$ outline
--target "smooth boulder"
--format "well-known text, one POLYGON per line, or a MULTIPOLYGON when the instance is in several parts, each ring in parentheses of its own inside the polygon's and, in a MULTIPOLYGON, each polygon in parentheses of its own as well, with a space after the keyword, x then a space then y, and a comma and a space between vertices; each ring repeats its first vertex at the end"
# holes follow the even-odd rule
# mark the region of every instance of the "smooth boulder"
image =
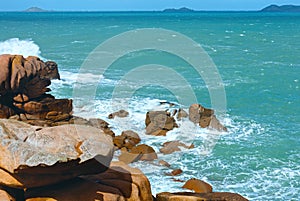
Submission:
POLYGON ((156 201, 248 201, 248 199, 247 199, 242 196, 238 194, 226 192, 203 193, 196 193, 184 192, 174 193, 165 192, 157 194, 156 199, 156 201))
POLYGON ((128 151, 126 150, 122 150, 122 152, 120 156, 119 155, 119 160, 124 162, 128 164, 129 163, 135 162, 139 160, 148 161, 152 161, 158 158, 158 157, 154 149, 150 146, 145 144, 141 144, 132 148, 132 149, 128 151))
POLYGON ((187 189, 192 190, 196 193, 209 193, 213 191, 213 189, 211 185, 206 182, 203 181, 194 178, 189 180, 181 187, 187 189))

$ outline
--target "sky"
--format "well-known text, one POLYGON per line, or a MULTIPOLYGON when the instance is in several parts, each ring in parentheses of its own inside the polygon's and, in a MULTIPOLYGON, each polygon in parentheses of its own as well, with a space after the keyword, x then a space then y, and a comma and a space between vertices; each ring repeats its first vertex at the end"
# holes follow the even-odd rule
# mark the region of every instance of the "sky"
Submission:
POLYGON ((259 10, 271 4, 275 4, 279 5, 288 4, 300 5, 300 0, 0 0, 0 11, 21 11, 34 6, 49 10, 64 11, 135 11, 139 10, 146 11, 153 11, 162 10, 168 8, 174 8, 187 7, 196 10, 206 10, 210 11, 215 10, 259 10))

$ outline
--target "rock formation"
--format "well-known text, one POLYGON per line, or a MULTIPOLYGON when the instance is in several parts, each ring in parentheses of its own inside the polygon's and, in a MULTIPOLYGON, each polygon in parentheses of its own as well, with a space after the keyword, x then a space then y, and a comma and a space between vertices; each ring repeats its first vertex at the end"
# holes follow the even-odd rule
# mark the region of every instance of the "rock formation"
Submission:
POLYGON ((178 127, 174 118, 174 117, 171 116, 169 112, 165 111, 149 111, 151 112, 147 112, 145 121, 146 127, 146 134, 158 136, 166 136, 167 132, 174 129, 174 128, 178 127))
POLYGON ((60 79, 56 62, 49 61, 45 63, 37 57, 30 56, 25 59, 20 55, 0 55, 0 118, 8 118, 14 115, 18 115, 30 123, 34 124, 37 120, 42 121, 43 124, 51 124, 56 122, 70 119, 72 110, 72 100, 64 99, 56 99, 52 96, 45 93, 50 91, 48 87, 51 83, 51 79, 60 79))
POLYGON ((180 108, 178 111, 177 115, 177 119, 180 120, 184 119, 182 118, 187 118, 189 115, 188 114, 184 109, 180 108))
MULTIPOLYGON (((141 140, 138 134, 131 130, 123 131, 119 137, 111 130, 108 123, 100 119, 86 119, 72 115, 72 100, 66 99, 56 99, 48 93, 51 79, 60 79, 57 64, 51 61, 45 62, 36 57, 27 57, 26 59, 19 55, 0 55, 0 119, 0 135, 0 200, 6 201, 74 201, 93 201, 97 200, 106 201, 149 201, 153 200, 149 181, 141 171, 130 167, 125 164, 141 160, 152 161, 158 158, 154 149, 146 144, 140 144, 141 140), (115 148, 122 150, 118 160, 125 162, 111 162, 115 148)), ((151 111, 147 113, 145 122, 147 135, 164 136, 171 130, 178 127, 174 118, 176 114, 178 120, 188 117, 193 122, 201 126, 216 129, 222 131, 226 130, 215 117, 213 110, 207 109, 197 104, 190 106, 189 115, 183 109, 173 110, 172 116, 169 111, 151 111)), ((197 193, 162 193, 157 195, 157 200, 238 200, 242 201, 247 200, 237 194, 227 193, 213 193, 210 185, 200 180, 193 179, 186 182, 183 187, 194 191, 197 193)), ((160 151, 165 155, 180 150, 180 146, 186 148, 194 148, 177 141, 165 142, 160 151)), ((124 110, 109 114, 109 118, 126 117, 130 114, 124 110)), ((182 169, 168 169, 171 171, 167 175, 174 177, 182 173, 182 169)), ((158 164, 171 168, 170 164, 165 161, 159 161, 158 164)), ((169 106, 174 107, 174 103, 169 106)))
POLYGON ((190 106, 189 111, 189 120, 196 124, 200 124, 198 125, 203 128, 207 128, 214 129, 220 131, 227 131, 227 128, 221 124, 214 114, 214 110, 205 108, 199 104, 194 104, 190 106))
POLYGON ((38 187, 52 184, 77 177, 81 175, 101 173, 108 168, 113 156, 113 146, 111 137, 105 134, 99 129, 91 127, 79 125, 66 125, 54 127, 50 127, 42 128, 33 126, 19 121, 2 119, 0 122, 0 185, 16 188, 27 188, 38 187))
POLYGON ((3 201, 14 201, 16 200, 5 191, 4 190, 0 190, 0 200, 3 201))
POLYGON ((211 185, 201 180, 199 180, 194 178, 189 180, 181 187, 187 189, 192 190, 197 193, 211 193, 213 189, 211 185))
POLYGON ((129 114, 130 113, 124 110, 119 110, 119 111, 109 114, 108 117, 110 119, 114 119, 115 117, 124 118, 128 116, 129 114))
POLYGON ((182 200, 187 201, 202 201, 206 200, 213 201, 248 201, 247 199, 238 194, 232 193, 223 192, 205 193, 192 193, 188 192, 172 193, 165 192, 157 194, 157 201, 178 201, 182 200))
POLYGON ((119 160, 124 162, 128 164, 129 163, 135 162, 139 160, 148 161, 152 161, 158 158, 156 153, 154 149, 153 148, 149 146, 144 144, 140 144, 140 145, 134 147, 130 150, 129 151, 125 150, 122 150, 122 154, 119 156, 119 160))
POLYGON ((121 135, 114 138, 114 145, 118 148, 120 149, 124 147, 128 149, 128 150, 131 149, 141 141, 140 137, 139 136, 136 132, 129 130, 125 131, 123 131, 121 135))
POLYGON ((128 166, 121 162, 112 162, 111 166, 106 172, 94 175, 83 176, 60 184, 46 187, 30 189, 26 190, 25 195, 26 201, 41 201, 41 197, 43 200, 64 201, 93 201, 97 200, 106 201, 151 201, 152 199, 150 184, 146 176, 139 170, 128 166))
POLYGON ((190 149, 194 148, 194 145, 193 144, 189 145, 189 146, 179 141, 169 141, 171 142, 166 142, 164 143, 162 148, 160 150, 161 153, 166 154, 170 154, 177 151, 181 151, 180 147, 187 148, 185 149, 190 149))

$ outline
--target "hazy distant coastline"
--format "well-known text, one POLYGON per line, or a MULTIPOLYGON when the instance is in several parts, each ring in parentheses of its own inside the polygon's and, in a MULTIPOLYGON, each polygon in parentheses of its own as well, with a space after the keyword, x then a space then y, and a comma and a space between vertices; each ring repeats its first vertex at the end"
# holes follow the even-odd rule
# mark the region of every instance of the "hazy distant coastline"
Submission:
POLYGON ((49 10, 47 10, 37 7, 31 7, 27 9, 22 12, 49 12, 49 10))
MULTIPOLYGON (((296 5, 280 5, 282 6, 276 5, 270 5, 260 10, 252 10, 252 12, 300 12, 300 6, 296 5)), ((190 8, 184 7, 180 8, 167 8, 163 10, 159 11, 152 11, 155 12, 176 13, 182 13, 201 12, 208 12, 210 11, 204 10, 195 10, 190 8)), ((31 7, 27 9, 20 12, 58 12, 60 11, 48 10, 37 7, 31 7)), ((66 12, 78 12, 74 10, 75 11, 63 11, 66 12)), ((238 12, 233 10, 228 10, 229 11, 238 12)), ((113 11, 108 11, 111 12, 115 12, 113 11)), ((216 11, 212 11, 210 12, 215 12, 216 11)), ((242 11, 244 10, 239 10, 242 11)))
POLYGON ((268 6, 261 10, 263 12, 300 12, 300 6, 292 5, 284 5, 280 6, 276 5, 272 5, 268 6))

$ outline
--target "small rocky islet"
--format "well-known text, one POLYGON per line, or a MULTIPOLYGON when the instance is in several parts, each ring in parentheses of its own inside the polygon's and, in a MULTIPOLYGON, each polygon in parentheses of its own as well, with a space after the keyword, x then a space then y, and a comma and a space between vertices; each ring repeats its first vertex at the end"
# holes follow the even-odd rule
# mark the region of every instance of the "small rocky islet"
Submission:
MULTIPOLYGON (((96 200, 109 201, 149 201, 206 200, 243 201, 247 199, 238 194, 226 192, 214 192, 212 186, 204 181, 194 178, 187 181, 179 181, 184 183, 182 192, 173 193, 162 192, 153 197, 148 179, 139 169, 130 167, 130 163, 141 160, 146 163, 150 161, 169 168, 170 172, 161 176, 174 176, 182 174, 182 169, 172 169, 172 164, 159 159, 154 149, 146 144, 140 144, 141 140, 139 134, 131 130, 127 130, 116 136, 107 122, 101 119, 86 119, 72 115, 73 108, 71 99, 58 99, 47 93, 52 79, 60 79, 57 64, 52 61, 43 62, 39 57, 30 56, 26 58, 20 55, 0 55, 0 177, 0 201, 92 201, 96 200), (113 161, 114 153, 120 149, 119 161, 113 161)), ((219 131, 226 132, 226 127, 222 125, 214 114, 213 110, 205 108, 199 104, 192 104, 188 112, 182 109, 172 113, 168 111, 149 111, 145 116, 145 133, 154 136, 166 136, 168 132, 178 127, 178 119, 186 118, 203 128, 214 129, 219 131)), ((178 151, 182 148, 193 149, 195 145, 187 145, 179 141, 172 141, 163 143, 160 152, 164 154, 169 154, 178 151)), ((129 113, 123 109, 108 115, 109 119, 126 117, 129 113)))

